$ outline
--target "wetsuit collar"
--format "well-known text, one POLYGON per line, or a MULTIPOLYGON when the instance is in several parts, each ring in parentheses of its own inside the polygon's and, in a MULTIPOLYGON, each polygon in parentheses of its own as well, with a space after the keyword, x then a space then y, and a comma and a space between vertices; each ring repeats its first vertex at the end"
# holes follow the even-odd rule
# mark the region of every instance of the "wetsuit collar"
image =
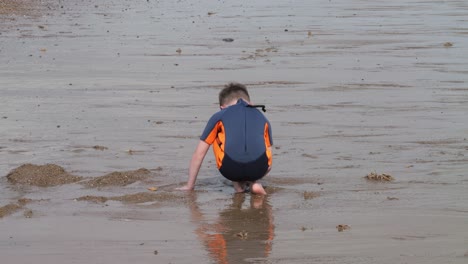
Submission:
POLYGON ((261 108, 263 112, 267 112, 266 111, 265 105, 251 105, 247 103, 247 102, 242 99, 238 99, 237 104, 242 104, 247 107, 254 108, 261 108))

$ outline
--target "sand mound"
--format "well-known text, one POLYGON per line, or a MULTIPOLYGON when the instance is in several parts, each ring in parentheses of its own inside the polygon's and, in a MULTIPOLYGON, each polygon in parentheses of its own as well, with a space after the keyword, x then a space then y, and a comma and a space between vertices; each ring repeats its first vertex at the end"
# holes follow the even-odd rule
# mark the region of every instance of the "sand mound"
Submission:
POLYGON ((72 175, 66 172, 63 168, 59 166, 54 164, 38 165, 29 164, 25 164, 13 170, 6 176, 9 182, 13 184, 34 185, 32 186, 47 187, 54 186, 72 183, 79 181, 82 179, 81 177, 72 175))
POLYGON ((100 177, 97 177, 84 183, 87 186, 93 188, 97 188, 111 186, 125 186, 141 180, 146 179, 150 174, 150 170, 143 168, 137 170, 131 171, 117 172, 113 172, 100 177))
POLYGON ((44 1, 22 0, 9 0, 7 1, 0 1, 0 14, 5 15, 37 15, 37 11, 48 9, 50 10, 54 5, 47 3, 48 1, 44 1))
POLYGON ((338 232, 342 232, 346 230, 349 230, 350 228, 350 226, 345 224, 339 224, 341 225, 337 225, 336 227, 338 231, 338 232))
POLYGON ((304 200, 308 200, 316 198, 320 196, 320 194, 316 192, 308 191, 304 191, 303 194, 304 200))
POLYGON ((25 10, 26 9, 26 5, 25 1, 17 0, 13 0, 15 1, 4 1, 0 2, 0 14, 12 14, 20 12, 25 10))
POLYGON ((393 181, 394 179, 391 175, 387 174, 378 174, 374 172, 372 172, 365 176, 365 177, 367 180, 378 181, 393 181))

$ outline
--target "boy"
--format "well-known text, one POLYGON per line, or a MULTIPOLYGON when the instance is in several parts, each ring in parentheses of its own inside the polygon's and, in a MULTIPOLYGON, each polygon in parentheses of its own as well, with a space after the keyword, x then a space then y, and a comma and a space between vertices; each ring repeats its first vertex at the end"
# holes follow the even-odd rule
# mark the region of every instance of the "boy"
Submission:
POLYGON ((229 83, 219 94, 219 98, 220 110, 211 117, 206 126, 191 160, 189 170, 189 178, 186 185, 177 189, 182 190, 193 190, 197 176, 204 158, 211 144, 213 144, 213 149, 218 169, 223 176, 233 182, 233 186, 236 192, 244 192, 249 185, 252 193, 265 195, 266 193, 262 185, 257 181, 262 178, 270 171, 272 163, 272 155, 271 148, 272 144, 271 127, 269 122, 260 111, 250 104, 250 98, 247 90, 244 85, 236 83, 229 83))

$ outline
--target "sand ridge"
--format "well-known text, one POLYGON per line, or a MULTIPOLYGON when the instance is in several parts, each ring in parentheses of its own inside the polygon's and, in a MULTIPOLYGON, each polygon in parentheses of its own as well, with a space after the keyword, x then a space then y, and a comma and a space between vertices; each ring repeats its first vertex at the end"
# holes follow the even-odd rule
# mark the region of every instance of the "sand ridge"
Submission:
MULTIPOLYGON (((22 209, 24 206, 32 201, 31 199, 21 198, 22 199, 18 199, 16 203, 11 203, 4 206, 0 207, 0 218, 10 215, 22 209)), ((27 213, 29 214, 27 215, 33 215, 31 214, 27 213)))
POLYGON ((100 196, 83 196, 76 199, 78 201, 86 201, 94 203, 104 203, 110 200, 117 201, 124 203, 131 204, 136 204, 159 201, 162 202, 166 202, 178 200, 184 200, 184 193, 164 192, 159 192, 155 193, 151 192, 140 192, 138 193, 130 194, 119 196, 108 197, 100 196))
MULTIPOLYGON (((26 185, 42 187, 50 187, 80 182, 87 187, 92 188, 99 188, 113 186, 119 186, 121 187, 129 185, 133 183, 147 179, 152 175, 151 171, 145 168, 141 168, 136 170, 126 171, 115 171, 102 176, 94 177, 89 180, 84 180, 84 177, 70 174, 61 166, 54 164, 37 165, 33 164, 24 164, 14 169, 6 175, 8 182, 15 185, 26 185)), ((162 171, 159 167, 156 171, 162 171)))
POLYGON ((148 169, 142 168, 132 171, 117 172, 112 172, 103 176, 97 177, 83 183, 86 186, 92 188, 98 188, 110 186, 126 186, 135 182, 143 180, 149 177, 151 173, 148 169))

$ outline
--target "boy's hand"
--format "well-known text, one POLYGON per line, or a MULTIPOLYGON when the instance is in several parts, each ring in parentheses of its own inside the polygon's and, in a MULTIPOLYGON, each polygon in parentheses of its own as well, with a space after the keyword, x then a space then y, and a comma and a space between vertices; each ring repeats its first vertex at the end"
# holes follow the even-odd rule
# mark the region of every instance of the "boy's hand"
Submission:
POLYGON ((177 190, 186 191, 190 191, 194 190, 194 187, 191 187, 187 185, 185 185, 183 186, 175 189, 177 190))

